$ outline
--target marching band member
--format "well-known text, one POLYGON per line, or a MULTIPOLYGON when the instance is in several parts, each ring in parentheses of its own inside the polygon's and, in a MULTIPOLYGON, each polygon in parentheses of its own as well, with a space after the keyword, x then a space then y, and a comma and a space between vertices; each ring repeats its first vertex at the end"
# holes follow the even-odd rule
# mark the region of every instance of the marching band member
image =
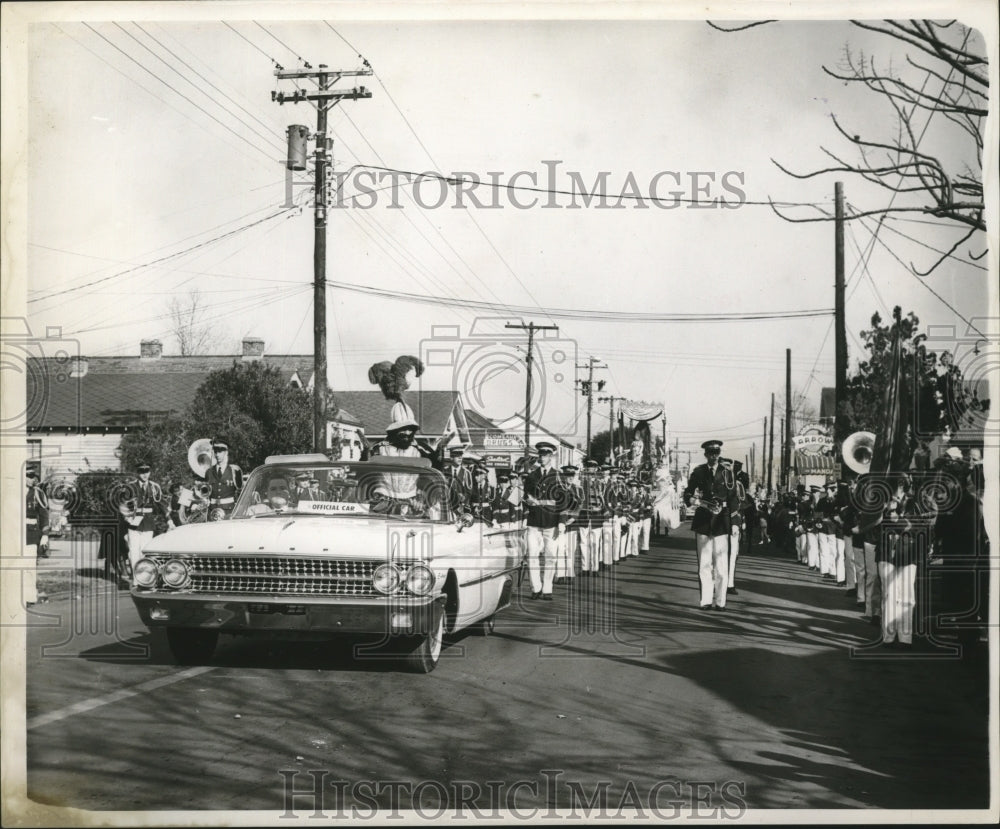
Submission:
POLYGON ((625 511, 627 519, 627 526, 625 555, 632 556, 639 556, 639 550, 638 546, 640 514, 641 510, 639 502, 639 488, 638 481, 634 478, 627 479, 628 493, 625 511))
POLYGON ((876 556, 882 588, 882 626, 883 644, 892 645, 898 640, 901 645, 912 645, 913 621, 915 605, 915 586, 918 557, 921 553, 922 547, 917 536, 922 525, 925 529, 936 519, 936 511, 918 504, 912 496, 910 477, 901 473, 893 477, 894 494, 885 508, 876 556))
POLYGON ((697 507, 691 526, 695 533, 698 557, 700 588, 700 607, 705 610, 715 608, 719 610, 725 610, 728 578, 728 540, 731 530, 731 514, 735 497, 734 490, 726 487, 726 474, 719 462, 723 442, 719 440, 709 440, 701 444, 707 461, 692 470, 684 495, 685 502, 697 507))
POLYGON ((623 508, 624 502, 627 497, 627 489, 621 481, 619 473, 609 466, 605 469, 608 480, 604 490, 604 501, 606 521, 605 535, 609 541, 605 546, 602 557, 602 563, 605 568, 609 568, 621 558, 623 529, 623 508))
POLYGON ((820 569, 822 579, 836 579, 836 538, 835 531, 836 527, 835 516, 837 511, 834 500, 836 485, 832 479, 828 479, 825 484, 824 493, 817 502, 818 533, 820 569))
POLYGON ((849 528, 845 528, 845 515, 849 502, 848 486, 846 481, 838 481, 836 485, 834 500, 835 512, 834 516, 835 528, 835 574, 838 586, 845 587, 845 594, 851 597, 856 591, 856 576, 854 564, 853 551, 849 547, 849 528))
POLYGON ((614 552, 619 541, 615 533, 616 521, 613 511, 609 507, 608 498, 612 485, 610 464, 600 465, 599 481, 601 508, 601 556, 597 563, 599 569, 608 569, 614 563, 614 552))
POLYGON ((809 498, 800 507, 800 517, 803 517, 803 508, 805 512, 803 524, 807 541, 807 553, 809 570, 820 571, 820 548, 819 535, 822 528, 822 518, 818 505, 822 491, 822 487, 811 485, 809 491, 809 498))
POLYGON ((637 534, 638 552, 648 552, 650 540, 653 507, 653 503, 650 492, 650 483, 640 482, 637 487, 638 505, 638 529, 637 534))
POLYGON ((551 600, 556 564, 556 540, 561 530, 561 517, 556 504, 557 490, 559 483, 555 462, 556 445, 546 440, 535 444, 541 464, 530 471, 525 481, 525 500, 527 507, 527 555, 529 576, 532 588, 531 599, 551 600))
POLYGON ((561 583, 575 577, 576 567, 576 556, 579 545, 579 533, 575 524, 582 499, 582 492, 575 479, 578 470, 576 466, 566 465, 561 468, 560 519, 563 526, 556 541, 556 582, 561 583))
POLYGON ((230 515, 235 505, 236 496, 242 488, 243 482, 242 471, 239 466, 229 463, 229 448, 226 440, 218 437, 212 440, 212 447, 216 462, 205 472, 205 481, 211 489, 209 497, 209 509, 222 509, 226 518, 230 515))
POLYGON ((808 537, 806 529, 807 525, 811 519, 811 499, 803 484, 798 486, 797 493, 797 499, 796 510, 797 522, 795 526, 796 544, 798 559, 800 563, 811 567, 809 560, 808 547, 808 537))
POLYGON ((513 522, 513 510, 514 506, 510 499, 512 492, 509 475, 501 473, 497 477, 497 485, 491 505, 491 513, 494 526, 507 527, 513 522))
POLYGON ((122 513, 128 526, 127 535, 129 562, 133 572, 145 546, 153 538, 156 520, 154 516, 155 512, 166 513, 167 507, 159 484, 150 480, 151 466, 145 462, 140 462, 136 467, 138 480, 134 487, 134 496, 129 503, 122 506, 122 513))
POLYGON ((608 502, 613 514, 617 541, 614 545, 613 560, 616 563, 626 557, 628 550, 629 519, 628 512, 630 494, 623 471, 617 470, 614 474, 614 481, 611 491, 608 496, 608 502))
POLYGON ((603 498, 604 486, 601 480, 597 462, 589 458, 585 462, 581 496, 581 504, 578 518, 581 558, 581 572, 586 575, 598 572, 600 568, 605 519, 603 498))
POLYGON ((37 560, 39 546, 43 540, 45 527, 48 522, 48 502, 44 492, 39 485, 39 475, 36 469, 30 467, 26 470, 25 517, 26 529, 24 553, 24 563, 22 580, 23 598, 26 606, 29 607, 37 603, 39 597, 37 591, 37 560))
POLYGON ((735 570, 739 553, 746 506, 737 496, 736 483, 739 482, 743 488, 744 498, 746 493, 746 488, 749 484, 748 476, 742 470, 742 462, 734 461, 732 464, 731 479, 734 490, 734 505, 731 511, 731 526, 729 542, 729 552, 727 586, 727 592, 738 595, 738 591, 735 586, 735 570))

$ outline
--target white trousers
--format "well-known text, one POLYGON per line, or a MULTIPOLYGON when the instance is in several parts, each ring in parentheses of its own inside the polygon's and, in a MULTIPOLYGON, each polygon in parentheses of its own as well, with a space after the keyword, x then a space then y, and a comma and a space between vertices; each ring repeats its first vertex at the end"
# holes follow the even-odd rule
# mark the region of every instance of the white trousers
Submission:
POLYGON ((629 553, 629 543, 630 531, 631 524, 623 516, 620 520, 620 541, 618 555, 618 560, 625 558, 629 553))
POLYGON ((25 604, 37 602, 37 545, 25 545, 22 566, 18 568, 21 572, 22 598, 25 604))
POLYGON ((731 588, 735 587, 734 581, 737 558, 739 554, 740 534, 740 530, 738 527, 731 530, 728 569, 728 587, 731 588))
POLYGON ((808 538, 806 533, 803 533, 795 537, 798 560, 803 563, 808 563, 808 538))
POLYGON ((915 594, 916 564, 898 566, 890 562, 879 562, 878 566, 882 587, 882 633, 884 642, 894 642, 897 636, 900 642, 912 643, 915 594))
POLYGON ((614 553, 619 543, 619 537, 615 530, 618 526, 616 517, 604 520, 601 529, 602 538, 601 543, 601 561, 605 566, 610 566, 615 559, 614 553))
POLYGON ((865 602, 865 597, 867 574, 867 564, 865 554, 864 546, 852 546, 852 556, 854 564, 854 568, 857 592, 857 602, 865 602))
POLYGON ((529 577, 533 593, 552 593, 556 567, 556 549, 555 528, 540 529, 533 527, 527 527, 527 556, 529 577))
POLYGON ((720 607, 725 607, 728 572, 728 541, 726 535, 711 536, 698 533, 695 537, 698 555, 700 590, 700 605, 705 606, 715 604, 720 607))
POLYGON ((134 574, 136 564, 142 557, 142 552, 145 547, 153 537, 153 531, 140 531, 133 529, 129 529, 127 533, 129 561, 134 574))
POLYGON ((647 517, 639 521, 638 543, 640 551, 649 551, 649 547, 651 528, 651 518, 647 517))
POLYGON ((639 543, 640 527, 641 521, 637 520, 633 520, 629 525, 629 529, 627 539, 628 547, 627 554, 633 556, 638 556, 639 552, 639 543))
POLYGON ((581 572, 587 572, 598 571, 601 558, 601 551, 603 528, 600 524, 592 524, 588 526, 583 526, 579 530, 581 561, 581 572))
POLYGON ((839 556, 843 557, 844 565, 844 575, 845 585, 848 590, 855 589, 857 584, 856 577, 856 567, 854 559, 853 548, 850 537, 844 537, 838 539, 839 556))
POLYGON ((835 575, 838 583, 844 583, 847 579, 847 570, 848 564, 845 556, 846 546, 845 538, 834 536, 835 566, 835 575))
POLYGON ((882 612, 882 595, 879 569, 876 563, 876 549, 874 544, 864 542, 865 577, 865 591, 864 595, 865 607, 865 616, 880 616, 882 612))
POLYGON ((817 533, 813 532, 806 532, 807 544, 807 558, 808 566, 812 569, 818 569, 820 563, 819 550, 819 537, 817 533))
POLYGON ((570 578, 576 575, 576 556, 579 543, 579 535, 576 529, 566 528, 555 541, 556 547, 556 567, 555 578, 570 578))
POLYGON ((835 555, 836 541, 835 536, 831 533, 818 533, 819 560, 821 574, 826 575, 835 575, 835 555))

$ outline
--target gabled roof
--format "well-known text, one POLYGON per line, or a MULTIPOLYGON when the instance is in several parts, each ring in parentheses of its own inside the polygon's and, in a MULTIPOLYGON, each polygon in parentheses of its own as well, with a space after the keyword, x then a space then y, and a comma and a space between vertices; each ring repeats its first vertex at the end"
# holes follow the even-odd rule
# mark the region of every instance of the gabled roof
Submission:
MULTIPOLYGON (((239 357, 227 356, 173 357, 150 359, 135 357, 85 357, 86 371, 82 377, 70 376, 70 364, 63 359, 49 358, 30 358, 26 378, 27 429, 124 429, 145 424, 151 416, 180 415, 193 399, 198 388, 212 371, 228 368, 241 361, 239 357)), ((296 374, 304 386, 312 379, 312 355, 276 355, 264 357, 262 362, 277 367, 283 379, 289 383, 296 374)))
MULTIPOLYGON (((458 424, 460 433, 468 431, 459 393, 453 390, 424 390, 409 394, 405 399, 413 410, 420 426, 419 434, 435 438, 443 435, 453 414, 458 424)), ((359 420, 367 437, 377 437, 385 434, 385 430, 391 421, 390 414, 393 403, 385 398, 380 390, 332 391, 338 405, 359 420)), ((467 440, 467 435, 459 434, 460 439, 467 440)))

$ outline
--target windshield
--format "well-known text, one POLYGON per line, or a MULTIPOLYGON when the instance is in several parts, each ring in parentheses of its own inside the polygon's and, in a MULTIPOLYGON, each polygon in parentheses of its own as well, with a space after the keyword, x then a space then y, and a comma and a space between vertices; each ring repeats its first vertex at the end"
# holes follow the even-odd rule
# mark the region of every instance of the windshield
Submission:
POLYGON ((373 466, 368 464, 308 465, 289 464, 260 467, 250 475, 233 512, 234 519, 294 514, 301 515, 345 516, 409 518, 436 521, 447 521, 451 518, 448 506, 446 482, 441 474, 429 469, 402 469, 373 466))

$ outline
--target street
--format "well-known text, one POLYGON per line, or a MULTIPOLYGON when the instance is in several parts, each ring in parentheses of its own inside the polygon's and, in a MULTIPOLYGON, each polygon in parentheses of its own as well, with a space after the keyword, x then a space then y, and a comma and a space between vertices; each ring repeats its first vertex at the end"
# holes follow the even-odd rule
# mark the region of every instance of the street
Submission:
POLYGON ((351 641, 289 643, 223 638, 210 666, 181 669, 140 623, 127 593, 102 588, 58 594, 35 609, 27 641, 27 791, 35 802, 94 810, 264 810, 277 816, 354 815, 419 807, 430 817, 463 802, 471 818, 513 808, 540 818, 547 807, 600 816, 635 807, 661 821, 677 808, 700 808, 703 816, 739 818, 748 809, 986 809, 988 802, 987 660, 981 652, 956 659, 925 640, 911 654, 870 646, 878 630, 861 621, 852 601, 791 559, 763 546, 739 558, 736 594, 724 613, 698 610, 694 540, 686 525, 605 573, 557 586, 554 602, 530 602, 527 580, 491 635, 463 634, 448 640, 439 667, 429 676, 412 675, 384 658, 353 658, 351 641), (324 798, 292 793, 312 791, 318 779, 324 798))

